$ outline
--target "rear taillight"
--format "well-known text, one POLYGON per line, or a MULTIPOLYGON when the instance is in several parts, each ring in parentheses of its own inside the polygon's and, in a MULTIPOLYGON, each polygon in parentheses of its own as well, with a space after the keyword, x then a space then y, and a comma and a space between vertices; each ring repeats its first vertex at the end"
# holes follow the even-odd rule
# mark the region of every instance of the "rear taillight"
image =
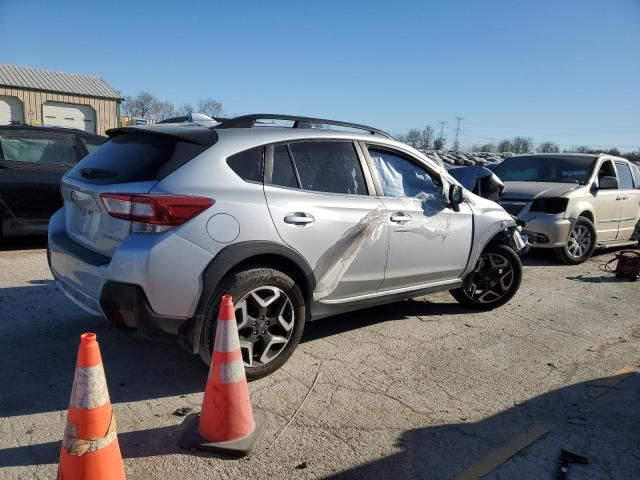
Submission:
POLYGON ((100 197, 109 214, 113 217, 131 221, 131 232, 141 232, 156 233, 165 231, 186 222, 210 207, 214 204, 214 200, 206 198, 196 197, 164 195, 138 194, 102 193, 100 197))

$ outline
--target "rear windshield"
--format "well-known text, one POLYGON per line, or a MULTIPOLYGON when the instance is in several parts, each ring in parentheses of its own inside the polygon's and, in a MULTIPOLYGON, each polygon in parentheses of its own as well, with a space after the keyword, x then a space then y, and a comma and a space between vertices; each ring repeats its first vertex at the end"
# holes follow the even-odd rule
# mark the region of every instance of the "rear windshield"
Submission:
POLYGON ((586 184, 591 174, 597 158, 593 157, 570 156, 564 157, 526 156, 518 157, 514 156, 506 159, 494 169, 494 173, 503 181, 544 182, 586 184))
POLYGON ((172 136, 141 133, 127 133, 113 137, 92 152, 81 161, 68 173, 69 177, 90 183, 99 184, 126 183, 161 179, 203 151, 206 147, 182 141, 172 136))

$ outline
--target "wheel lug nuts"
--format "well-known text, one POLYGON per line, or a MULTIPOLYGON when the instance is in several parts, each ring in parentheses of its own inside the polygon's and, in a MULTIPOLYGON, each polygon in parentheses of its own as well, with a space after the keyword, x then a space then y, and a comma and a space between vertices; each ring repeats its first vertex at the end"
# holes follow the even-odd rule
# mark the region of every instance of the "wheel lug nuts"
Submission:
POLYGON ((264 330, 263 329, 262 334, 265 334, 266 332, 266 330, 264 330))
POLYGON ((267 320, 265 323, 267 324, 265 325, 270 325, 270 321, 267 320))
POLYGON ((256 324, 258 323, 254 321, 252 324, 254 326, 258 325, 256 324))
POLYGON ((258 335, 259 332, 256 330, 255 332, 254 330, 254 335, 258 335))

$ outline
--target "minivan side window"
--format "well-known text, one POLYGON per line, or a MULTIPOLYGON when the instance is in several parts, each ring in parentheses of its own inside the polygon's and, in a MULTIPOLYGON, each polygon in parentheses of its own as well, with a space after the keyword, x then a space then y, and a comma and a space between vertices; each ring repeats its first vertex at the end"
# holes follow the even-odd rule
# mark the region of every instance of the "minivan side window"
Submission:
POLYGON ((602 164, 598 172, 598 179, 600 179, 604 177, 605 176, 609 176, 616 177, 616 173, 610 160, 605 160, 602 164))
POLYGON ((637 166, 632 164, 630 166, 632 173, 632 174, 634 181, 634 186, 636 189, 640 189, 640 170, 637 166))
POLYGON ((300 180, 302 189, 323 192, 341 194, 368 195, 368 193, 358 155, 352 142, 338 141, 311 141, 307 142, 292 143, 289 145, 300 180))
POLYGON ((628 165, 623 162, 615 162, 617 173, 618 171, 619 183, 619 189, 625 190, 629 190, 634 188, 632 175, 628 165))
POLYGON ((70 166, 76 164, 76 156, 73 137, 64 133, 42 132, 18 131, 7 131, 5 132, 0 132, 0 149, 3 159, 20 162, 39 164, 43 164, 66 165, 70 166))
POLYGON ((369 154, 373 161, 385 196, 396 197, 414 197, 420 194, 426 195, 425 199, 436 201, 442 201, 442 183, 438 177, 430 173, 424 168, 411 161, 400 154, 384 149, 373 147, 368 147, 369 154))

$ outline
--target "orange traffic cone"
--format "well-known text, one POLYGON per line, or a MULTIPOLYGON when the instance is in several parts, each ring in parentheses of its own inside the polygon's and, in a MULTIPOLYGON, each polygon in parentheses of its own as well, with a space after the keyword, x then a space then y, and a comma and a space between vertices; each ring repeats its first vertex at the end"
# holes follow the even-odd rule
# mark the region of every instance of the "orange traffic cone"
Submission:
POLYGON ((61 449, 58 476, 58 480, 117 480, 126 479, 117 437, 115 420, 113 414, 103 368, 99 346, 94 333, 85 333, 80 336, 81 341, 78 351, 77 361, 67 418, 67 423, 61 449))
POLYGON ((247 455, 252 450, 265 422, 265 415, 256 411, 254 420, 240 347, 239 339, 232 298, 229 294, 222 297, 216 330, 214 349, 200 414, 191 414, 184 422, 185 429, 180 441, 180 447, 190 449, 194 448, 204 451, 220 452, 240 456, 247 455))

